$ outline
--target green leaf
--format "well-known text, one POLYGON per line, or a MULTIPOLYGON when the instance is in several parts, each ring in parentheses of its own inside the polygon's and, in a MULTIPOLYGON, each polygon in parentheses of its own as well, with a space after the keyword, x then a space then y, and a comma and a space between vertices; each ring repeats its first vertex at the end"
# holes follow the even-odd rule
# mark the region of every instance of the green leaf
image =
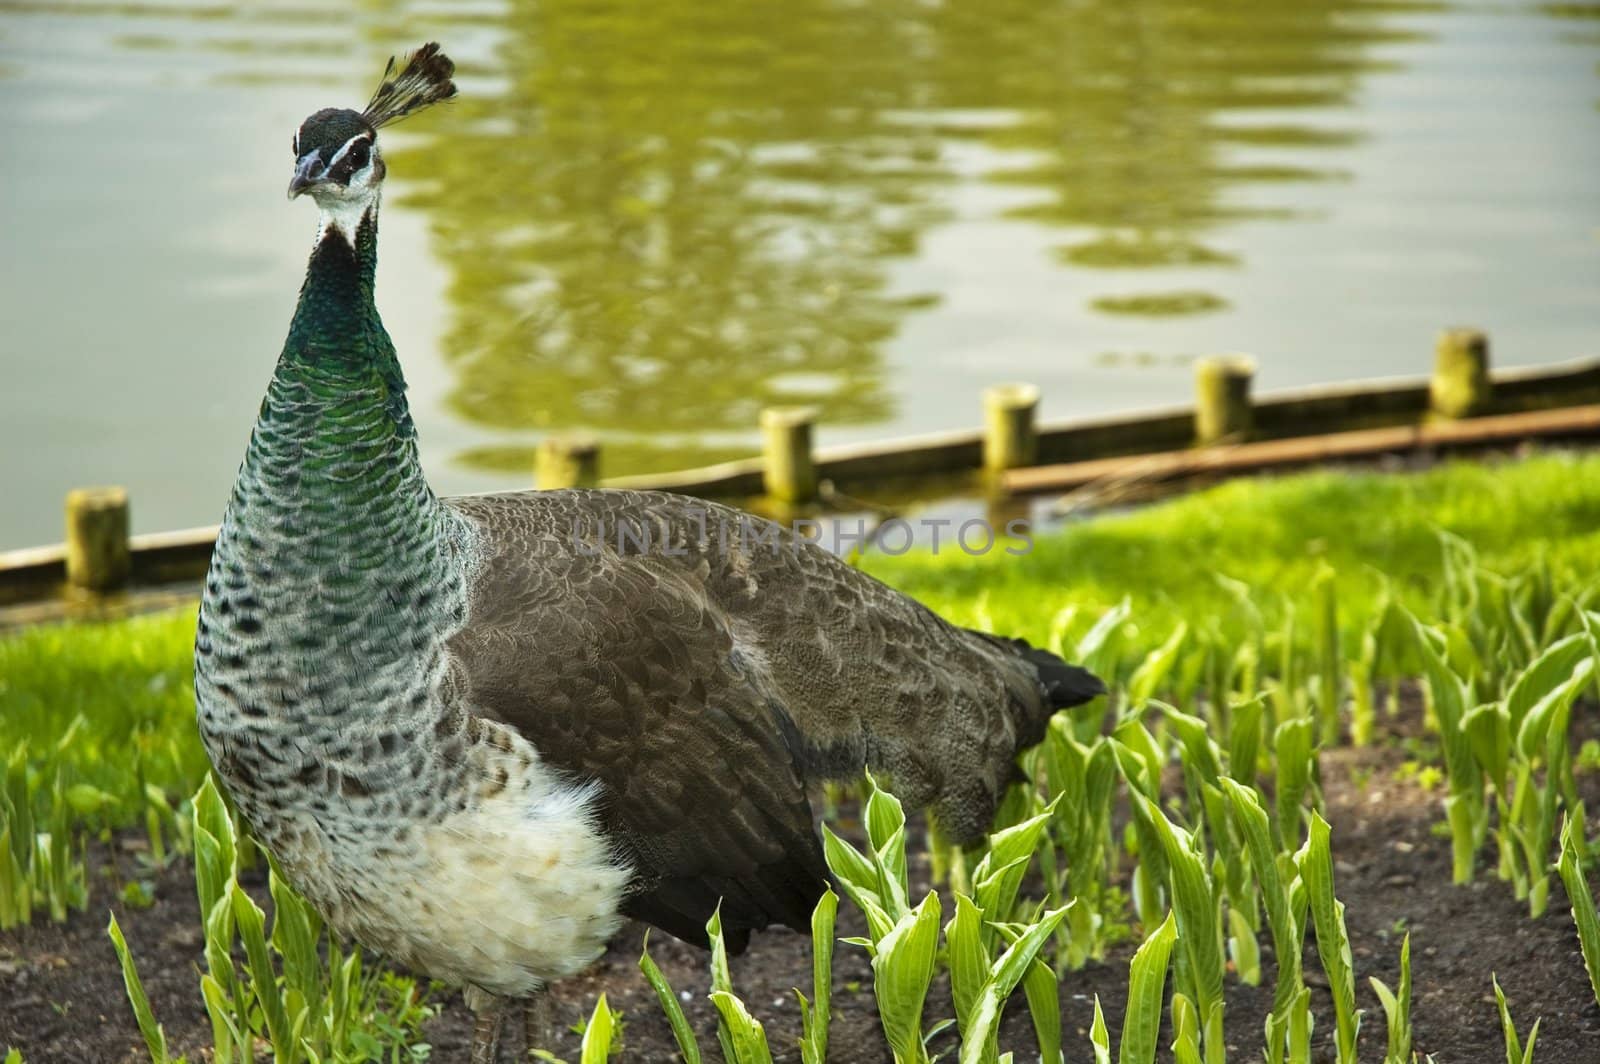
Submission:
POLYGON ((966 895, 957 893, 955 897, 956 913, 945 929, 952 996, 958 1027, 964 1038, 971 1029, 972 1021, 990 969, 990 957, 981 936, 983 913, 966 895))
POLYGON ((219 901, 229 893, 229 885, 237 874, 237 851, 234 827, 225 803, 216 787, 214 779, 209 773, 192 800, 192 816, 196 866, 196 885, 201 914, 211 914, 219 901))
POLYGON ((1573 669, 1569 677, 1554 687, 1527 711, 1517 732, 1517 748, 1522 757, 1531 760, 1542 752, 1548 735, 1557 722, 1564 722, 1575 697, 1589 681, 1595 670, 1595 658, 1585 656, 1573 669))
MULTIPOLYGON (((720 902, 707 924, 707 931, 710 948, 710 969, 713 998, 718 991, 732 996, 732 985, 721 921, 720 902)), ((727 1018, 725 1010, 719 1006, 718 1036, 725 1060, 732 1061, 736 1054, 737 1046, 734 1040, 735 1032, 727 1018)))
POLYGON ((1131 615, 1132 610, 1131 599, 1126 597, 1118 605, 1103 613, 1076 646, 1071 659, 1081 663, 1083 667, 1096 674, 1109 677, 1114 673, 1115 635, 1131 615))
POLYGON ((1277 850, 1293 850, 1299 843, 1302 819, 1301 805, 1311 783, 1315 762, 1314 738, 1315 726, 1311 719, 1301 717, 1284 720, 1276 729, 1274 735, 1274 750, 1277 767, 1276 808, 1277 850))
POLYGON ((1177 933, 1174 915, 1169 912, 1165 921, 1146 940, 1136 952, 1130 963, 1128 998, 1119 1053, 1119 1064, 1154 1064, 1161 1019, 1166 974, 1177 933))
POLYGON ((1529 1032, 1527 1041, 1525 1046, 1521 1043, 1511 1016, 1506 998, 1495 975, 1491 973, 1493 988, 1501 1021, 1505 1045, 1507 1064, 1531 1064, 1538 1031, 1543 1018, 1536 1020, 1529 1032))
POLYGON ((1017 894, 1026 873, 1028 861, 1040 845, 1040 839, 1053 816, 1057 804, 1054 800, 1050 806, 1035 816, 990 836, 989 849, 974 872, 974 899, 989 921, 1004 921, 1011 918, 1017 894))
POLYGON ((1193 1003, 1182 993, 1173 993, 1171 1009, 1174 1038, 1172 1048, 1176 1064, 1201 1064, 1198 1018, 1193 1003))
POLYGON ((867 921, 872 941, 876 942, 889 932, 894 924, 879 893, 880 879, 877 865, 835 834, 827 825, 822 824, 822 835, 825 860, 848 898, 861 910, 867 921))
POLYGON ((826 890, 814 909, 811 922, 813 954, 813 990, 815 1001, 810 1023, 803 1030, 804 1046, 811 1052, 806 1064, 825 1064, 831 1019, 831 1001, 833 945, 838 898, 830 888, 826 890))
POLYGON ((116 797, 108 792, 87 783, 77 783, 66 788, 65 795, 68 804, 74 814, 81 818, 88 818, 98 814, 100 810, 116 803, 116 797))
POLYGON ((121 966, 127 995, 134 1012, 137 1023, 153 1064, 167 1064, 170 1059, 163 1027, 157 1022, 151 1009, 130 950, 114 914, 112 913, 107 930, 121 966))
POLYGON ((1520 673, 1506 694, 1505 703, 1513 733, 1519 730, 1528 712, 1551 692, 1569 678, 1580 661, 1593 654, 1587 634, 1579 631, 1548 647, 1520 673))
POLYGON ((580 1059, 581 1064, 605 1064, 610 1053, 618 1014, 610 1010, 605 993, 601 993, 594 1009, 584 1029, 580 1059))
MULTIPOLYGON (((638 964, 646 980, 656 995, 659 1004, 667 1019, 685 1064, 701 1064, 702 1057, 694 1032, 670 984, 648 953, 648 932, 638 964)), ((807 1064, 811 1064, 812 1058, 806 1057, 807 1064)))
POLYGON ((1113 731, 1113 749, 1120 769, 1128 782, 1152 800, 1159 800, 1160 779, 1165 757, 1161 747, 1143 724, 1135 718, 1121 722, 1113 731))
POLYGON ((1257 695, 1255 697, 1235 704, 1230 708, 1231 726, 1229 737, 1229 774, 1235 778, 1253 784, 1255 779, 1260 747, 1265 696, 1257 695))
POLYGON ((1298 860, 1302 879, 1306 884, 1311 915, 1315 927, 1318 950, 1335 1005, 1337 1057, 1340 1064, 1354 1064, 1361 1014, 1355 1007, 1354 976, 1350 945, 1345 926, 1343 904, 1337 901, 1334 893, 1330 827, 1319 814, 1312 813, 1309 836, 1298 860))
POLYGON ((271 943, 283 960, 283 973, 286 986, 299 991, 309 1003, 321 999, 323 965, 317 951, 317 943, 321 930, 321 920, 311 908, 282 878, 276 866, 272 863, 269 867, 269 888, 274 905, 271 943))
POLYGON ((1090 1037, 1094 1058, 1094 1064, 1111 1064, 1109 1036, 1102 1008, 1097 993, 1094 998, 1093 1019, 1090 1030, 1090 1037))
POLYGON ((216 1064, 231 1064, 236 1052, 247 1061, 247 1029, 243 1028, 243 1017, 238 1016, 239 1010, 229 993, 213 975, 208 972, 201 975, 202 995, 213 1031, 213 1042, 216 1064))
POLYGON ((1179 941, 1195 989, 1197 1011, 1206 1015, 1221 1001, 1224 965, 1216 899, 1210 880, 1190 834, 1172 823, 1156 805, 1140 795, 1131 796, 1135 812, 1151 824, 1165 851, 1172 889, 1179 941))
POLYGON ((1204 782, 1214 784, 1223 775, 1219 748, 1211 741, 1207 721, 1181 712, 1172 707, 1162 706, 1163 717, 1176 733, 1183 752, 1184 770, 1194 770, 1204 782))
POLYGON ((1488 703, 1477 706, 1466 714, 1462 722, 1475 759, 1503 795, 1508 789, 1506 784, 1511 748, 1511 734, 1510 715, 1501 703, 1488 703))
POLYGON ((289 1018, 269 953, 264 928, 265 914, 236 883, 232 888, 231 905, 239 936, 245 950, 254 997, 262 1011, 276 1061, 293 1061, 294 1045, 289 1018))
POLYGON ((1288 1060, 1296 1063, 1311 1060, 1310 1040, 1314 1025, 1313 1018, 1310 1007, 1310 989, 1306 986, 1298 992, 1293 1002, 1289 1013, 1287 1027, 1287 1042, 1288 1060))
POLYGON ((1581 804, 1570 810, 1561 835, 1561 851, 1558 870, 1570 902, 1584 960, 1596 1002, 1600 1005, 1600 917, 1597 913, 1596 900, 1590 891, 1584 874, 1580 848, 1585 839, 1584 810, 1581 804))
POLYGON ((1164 643, 1148 654, 1130 677, 1127 688, 1127 701, 1132 706, 1137 707, 1142 705, 1156 694, 1172 669, 1188 633, 1187 623, 1181 621, 1164 643))
POLYGON ((1249 986, 1258 986, 1261 978, 1260 952, 1255 930, 1251 926, 1245 912, 1238 908, 1230 906, 1227 913, 1230 935, 1230 951, 1240 981, 1249 986))
POLYGON ((1036 956, 1028 968, 1023 980, 1023 987, 1040 1052, 1041 1064, 1062 1064, 1063 1060, 1060 991, 1060 985, 1051 967, 1036 956))
POLYGON ((927 1054, 922 1039, 921 1023, 924 1001, 933 976, 938 944, 941 912, 937 894, 930 891, 920 904, 909 912, 878 943, 878 950, 872 961, 874 976, 874 993, 878 1003, 880 1019, 897 1064, 917 1064, 926 1060, 927 1054))
POLYGON ((902 805, 894 795, 880 788, 868 772, 865 778, 868 791, 865 814, 872 851, 871 857, 876 879, 878 898, 892 920, 898 920, 908 908, 907 887, 907 863, 905 847, 905 819, 902 805))
POLYGON ((1470 882, 1473 876, 1474 857, 1487 821, 1481 771, 1462 723, 1471 700, 1469 687, 1455 672, 1436 644, 1437 633, 1432 633, 1414 617, 1410 617, 1414 648, 1422 661, 1430 700, 1439 728, 1444 751, 1450 793, 1456 800, 1452 821, 1454 858, 1453 876, 1456 883, 1470 882))
POLYGON ((1256 791, 1231 779, 1223 778, 1221 786, 1229 801, 1231 815, 1236 828, 1244 839, 1268 917, 1278 971, 1274 995, 1273 1014, 1280 1029, 1286 1033, 1290 1011, 1302 987, 1300 962, 1304 931, 1295 918, 1289 891, 1279 874, 1276 849, 1271 841, 1268 818, 1256 791))
POLYGON ((1410 1017, 1411 981, 1409 932, 1403 940, 1400 962, 1400 982, 1398 996, 1376 977, 1370 977, 1369 982, 1385 1013, 1387 1029, 1387 1049, 1384 1064, 1411 1064, 1411 1036, 1410 1017))
POLYGON ((1002 1011, 1008 998, 1030 969, 1043 945, 1053 936, 1066 916, 1068 906, 1044 914, 1012 943, 991 968, 972 1016, 970 1030, 965 1033, 960 1060, 962 1064, 979 1064, 987 1058, 986 1048, 995 1045, 1002 1011))

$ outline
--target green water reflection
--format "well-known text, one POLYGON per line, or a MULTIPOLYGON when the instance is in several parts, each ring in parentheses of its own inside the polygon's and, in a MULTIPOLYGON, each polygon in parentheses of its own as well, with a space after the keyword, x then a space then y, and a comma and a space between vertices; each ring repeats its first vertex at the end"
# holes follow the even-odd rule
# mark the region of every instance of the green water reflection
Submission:
MULTIPOLYGON (((1091 297, 1094 310, 1115 315, 1203 314, 1227 303, 1202 287, 1162 284, 1163 269, 1230 269, 1239 257, 1214 239, 1219 229, 1245 219, 1292 218, 1293 210, 1242 203, 1229 194, 1239 185, 1344 179, 1322 154, 1359 138, 1359 130, 1295 123, 1292 111, 1345 105, 1375 62, 1371 48, 1406 36, 1390 22, 1417 5, 1360 0, 1281 4, 1273 0, 1038 3, 1034 0, 706 5, 695 0, 635 4, 592 0, 522 0, 511 5, 493 70, 505 91, 468 97, 396 166, 431 183, 413 202, 428 212, 449 277, 453 317, 443 344, 456 378, 450 405, 470 422, 502 429, 589 429, 607 438, 607 471, 627 472, 746 452, 758 407, 771 402, 814 402, 830 424, 868 424, 893 414, 882 350, 904 319, 938 296, 892 289, 891 271, 945 215, 951 181, 971 176, 1028 194, 1009 216, 1063 228, 1061 266, 1138 268, 1149 276, 1149 292, 1091 297), (1226 154, 1235 145, 1266 146, 1301 157, 1295 164, 1241 165, 1226 154)), ((515 445, 469 451, 464 461, 526 469, 528 448, 515 445)))
POLYGON ((1600 279, 1595 190, 1600 0, 1294 0, 747 0, 731 4, 621 0, 0 0, 0 140, 4 355, 11 390, 0 388, 0 448, 29 458, 5 466, 0 546, 58 540, 60 494, 77 483, 127 484, 139 532, 214 521, 288 314, 311 226, 308 205, 283 202, 288 132, 310 109, 362 100, 389 54, 437 38, 462 63, 462 99, 384 135, 393 171, 379 296, 411 378, 425 466, 443 493, 526 486, 537 440, 555 430, 599 435, 609 473, 675 468, 753 451, 757 407, 778 401, 822 406, 824 442, 883 438, 973 425, 981 387, 1009 378, 1041 385, 1047 417, 1127 411, 1185 399, 1195 356, 1238 349, 1259 356, 1263 390, 1426 370, 1435 329, 1462 320, 1492 331, 1497 365, 1525 366, 1592 354, 1600 279))

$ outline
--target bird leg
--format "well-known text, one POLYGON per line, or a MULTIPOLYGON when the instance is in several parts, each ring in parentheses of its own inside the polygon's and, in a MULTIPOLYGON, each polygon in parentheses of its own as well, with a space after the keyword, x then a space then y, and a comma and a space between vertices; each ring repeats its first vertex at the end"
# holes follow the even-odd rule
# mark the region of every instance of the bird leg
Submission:
POLYGON ((469 1009, 474 1013, 474 1020, 470 1054, 470 1064, 496 1064, 500 1032, 504 1015, 505 1000, 472 987, 468 987, 464 995, 469 1009))
POLYGON ((549 1034, 549 1005, 546 988, 540 988, 526 997, 523 1002, 523 1009, 525 1036, 524 1058, 532 1058, 534 1051, 544 1047, 549 1034))

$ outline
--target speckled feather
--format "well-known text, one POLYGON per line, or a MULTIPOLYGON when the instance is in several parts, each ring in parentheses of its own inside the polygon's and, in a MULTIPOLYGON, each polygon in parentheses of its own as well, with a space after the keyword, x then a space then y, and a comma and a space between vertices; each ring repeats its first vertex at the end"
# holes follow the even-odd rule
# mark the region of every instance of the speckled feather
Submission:
POLYGON ((629 911, 694 941, 720 894, 737 927, 779 921, 803 929, 823 881, 823 865, 803 785, 809 780, 856 777, 865 765, 887 778, 912 806, 933 806, 951 834, 968 841, 985 831, 1018 749, 1039 740, 1054 703, 1034 666, 1013 646, 959 628, 802 538, 717 504, 660 493, 577 490, 447 499, 446 506, 473 521, 485 550, 471 581, 469 622, 451 641, 474 703, 529 737, 549 761, 603 782, 602 821, 625 848, 638 876, 629 911), (651 529, 648 549, 618 535, 618 528, 651 529))
POLYGON ((772 921, 803 928, 827 878, 805 785, 873 768, 913 806, 931 806, 958 839, 982 834, 1019 749, 1040 739, 1051 711, 1098 694, 1097 680, 1025 645, 960 629, 804 540, 721 506, 658 493, 569 491, 436 499, 421 472, 398 360, 373 304, 377 192, 353 229, 325 221, 352 201, 329 199, 301 297, 225 515, 202 599, 195 651, 199 729, 217 772, 253 830, 332 927, 433 976, 494 996, 521 997, 590 963, 626 914, 696 942, 719 899, 733 946, 772 921), (636 532, 619 550, 618 527, 636 532))

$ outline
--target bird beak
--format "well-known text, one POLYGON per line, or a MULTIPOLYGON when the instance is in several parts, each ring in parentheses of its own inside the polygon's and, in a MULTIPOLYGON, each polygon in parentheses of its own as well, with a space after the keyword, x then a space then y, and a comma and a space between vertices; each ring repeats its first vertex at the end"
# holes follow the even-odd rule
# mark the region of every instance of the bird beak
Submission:
POLYGON ((309 152, 297 161, 296 170, 288 187, 288 198, 292 200, 318 183, 323 179, 326 169, 320 158, 320 149, 309 152))

